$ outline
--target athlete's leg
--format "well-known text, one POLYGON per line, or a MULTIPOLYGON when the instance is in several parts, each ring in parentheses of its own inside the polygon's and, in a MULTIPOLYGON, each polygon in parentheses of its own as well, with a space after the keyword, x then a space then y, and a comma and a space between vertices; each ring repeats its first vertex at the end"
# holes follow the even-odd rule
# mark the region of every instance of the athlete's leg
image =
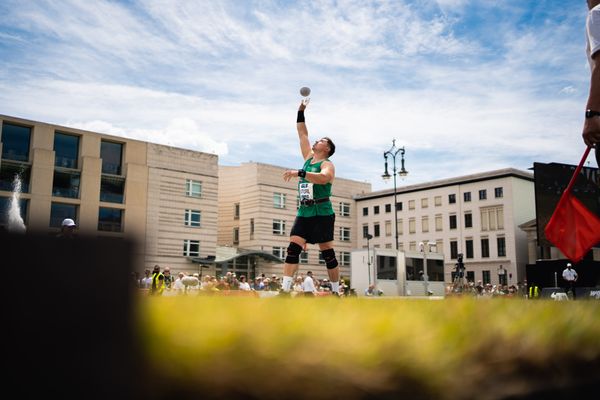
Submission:
POLYGON ((296 272, 298 268, 299 260, 300 253, 305 249, 306 241, 302 237, 293 235, 290 238, 290 243, 287 249, 287 255, 285 260, 284 269, 284 274, 283 278, 282 287, 283 291, 288 292, 291 290, 291 286, 293 282, 293 277, 296 272))
POLYGON ((323 255, 326 265, 329 279, 332 285, 332 292, 339 294, 339 283, 340 277, 338 261, 337 261, 333 247, 334 241, 329 241, 331 242, 319 243, 319 247, 323 255))

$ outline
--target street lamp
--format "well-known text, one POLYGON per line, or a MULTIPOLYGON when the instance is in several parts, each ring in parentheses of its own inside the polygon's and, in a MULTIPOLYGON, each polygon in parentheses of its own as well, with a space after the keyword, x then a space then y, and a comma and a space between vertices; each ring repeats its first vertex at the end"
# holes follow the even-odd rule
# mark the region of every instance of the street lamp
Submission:
POLYGON ((429 283, 428 278, 427 257, 427 253, 432 251, 431 248, 436 246, 436 242, 428 241, 427 243, 421 242, 419 244, 420 251, 423 253, 424 275, 423 274, 424 286, 424 292, 426 296, 429 295, 429 287, 428 289, 429 283))
POLYGON ((368 256, 367 260, 368 268, 368 273, 369 285, 371 285, 371 266, 370 247, 369 240, 373 238, 372 234, 366 233, 367 242, 368 256))
POLYGON ((406 176, 408 173, 404 166, 404 161, 405 147, 397 148, 395 144, 396 139, 393 139, 393 143, 391 148, 384 152, 384 159, 385 171, 382 177, 386 182, 391 176, 388 172, 388 156, 392 157, 393 165, 393 174, 394 196, 395 222, 395 228, 396 250, 399 248, 398 235, 397 201, 396 198, 397 194, 396 177, 396 173, 402 177, 406 176), (401 169, 397 173, 396 162, 396 157, 399 153, 401 156, 401 169))

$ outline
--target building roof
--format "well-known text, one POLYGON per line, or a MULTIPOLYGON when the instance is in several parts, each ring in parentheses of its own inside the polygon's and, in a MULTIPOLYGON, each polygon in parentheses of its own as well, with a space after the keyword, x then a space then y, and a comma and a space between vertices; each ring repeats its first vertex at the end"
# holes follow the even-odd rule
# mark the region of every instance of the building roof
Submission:
MULTIPOLYGON (((462 176, 433 181, 414 185, 402 186, 396 188, 396 194, 403 194, 433 189, 461 184, 465 184, 494 179, 509 177, 519 178, 533 182, 534 178, 533 172, 524 171, 512 168, 505 168, 491 171, 462 176)), ((353 199, 357 201, 386 197, 394 194, 394 188, 386 189, 365 194, 354 195, 353 199)))

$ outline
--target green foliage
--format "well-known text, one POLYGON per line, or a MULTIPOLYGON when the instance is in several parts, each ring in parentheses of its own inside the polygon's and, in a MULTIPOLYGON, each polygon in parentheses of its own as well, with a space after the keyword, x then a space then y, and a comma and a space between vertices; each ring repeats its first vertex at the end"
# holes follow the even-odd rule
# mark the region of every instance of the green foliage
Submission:
POLYGON ((568 302, 457 298, 442 300, 426 300, 382 298, 288 298, 182 297, 142 298, 142 330, 149 364, 165 386, 154 390, 168 394, 172 387, 187 388, 187 392, 218 397, 234 397, 241 393, 248 398, 285 398, 292 390, 296 398, 370 398, 378 394, 398 397, 451 399, 475 397, 474 388, 495 394, 489 398, 503 398, 538 392, 549 385, 576 386, 600 376, 600 304, 596 302, 568 302))

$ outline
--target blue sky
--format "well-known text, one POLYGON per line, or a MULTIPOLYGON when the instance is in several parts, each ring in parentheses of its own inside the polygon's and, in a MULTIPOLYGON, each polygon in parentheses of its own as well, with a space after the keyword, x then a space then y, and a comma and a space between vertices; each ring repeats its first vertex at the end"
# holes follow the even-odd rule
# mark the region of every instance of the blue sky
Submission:
POLYGON ((589 82, 589 68, 585 55, 584 23, 587 9, 585 0, 479 0, 301 1, 136 1, 23 1, 3 0, 0 7, 0 114, 20 117, 218 154, 220 164, 231 165, 254 161, 298 169, 302 164, 295 125, 300 86, 309 86, 313 90, 306 116, 311 141, 327 135, 338 145, 334 160, 338 177, 370 182, 374 191, 393 187, 382 181, 384 151, 390 148, 393 139, 406 149, 406 168, 410 175, 399 181, 399 186, 510 167, 526 170, 536 162, 577 163, 584 149, 581 129, 589 82))

